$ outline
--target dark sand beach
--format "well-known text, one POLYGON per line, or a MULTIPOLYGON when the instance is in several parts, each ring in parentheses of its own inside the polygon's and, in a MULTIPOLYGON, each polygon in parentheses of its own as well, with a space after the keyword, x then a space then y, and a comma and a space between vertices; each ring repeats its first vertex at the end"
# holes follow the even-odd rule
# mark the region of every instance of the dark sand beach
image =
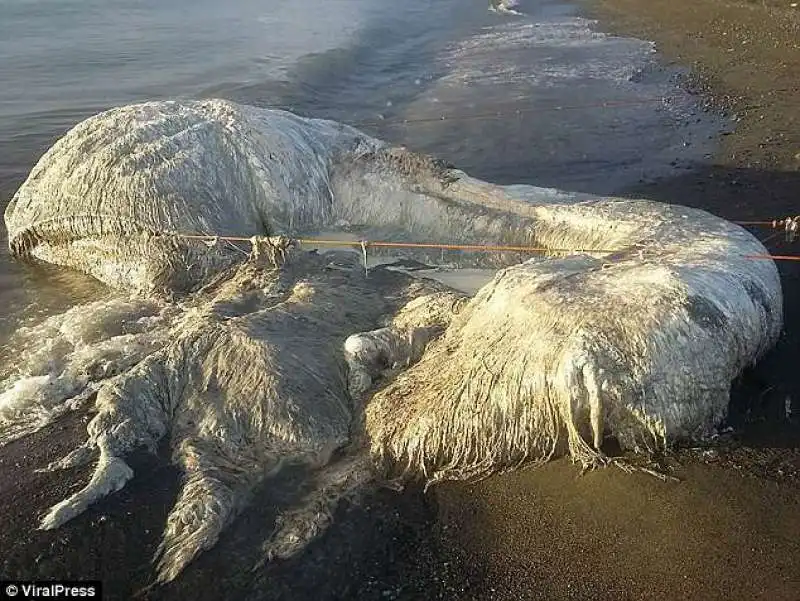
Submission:
MULTIPOLYGON (((785 297, 785 334, 773 352, 734 386, 729 420, 734 429, 714 451, 682 451, 667 461, 681 480, 678 484, 607 470, 576 477, 571 467, 560 461, 540 471, 529 471, 498 477, 474 487, 445 487, 439 490, 440 513, 473 553, 469 564, 478 566, 491 584, 474 598, 528 599, 800 599, 800 382, 795 371, 800 351, 800 263, 779 262, 785 297)), ((600 20, 606 30, 653 40, 664 59, 691 70, 687 84, 705 99, 709 109, 721 111, 732 120, 730 133, 722 137, 719 153, 706 165, 686 169, 685 175, 640 183, 626 194, 699 207, 732 220, 769 220, 799 213, 800 180, 800 11, 788 2, 733 0, 677 0, 670 2, 642 2, 635 0, 599 0, 585 3, 586 13, 600 20)), ((797 254, 800 249, 776 236, 766 245, 775 254, 797 254)), ((763 241, 773 233, 769 228, 751 229, 763 241)))
MULTIPOLYGON (((42 476, 32 471, 63 455, 85 436, 86 415, 71 416, 7 447, 0 458, 0 575, 15 579, 101 579, 108 599, 128 599, 138 591, 146 599, 369 599, 698 599, 800 599, 800 380, 796 374, 800 350, 800 263, 782 262, 787 331, 775 350, 734 386, 729 430, 711 448, 685 449, 663 460, 661 468, 680 480, 665 482, 643 473, 629 475, 614 467, 581 475, 568 461, 499 476, 474 485, 446 484, 428 490, 378 491, 339 510, 331 530, 300 557, 253 571, 252 560, 273 525, 274 507, 290 501, 277 496, 275 484, 258 494, 251 509, 223 536, 216 548, 200 557, 176 583, 151 591, 140 591, 152 577, 150 562, 180 479, 164 458, 142 457, 132 464, 138 475, 127 488, 54 533, 36 531, 39 515, 88 478, 89 470, 42 476)), ((735 122, 710 163, 666 180, 642 182, 626 194, 700 207, 733 220, 770 219, 800 213, 800 12, 787 2, 731 0, 673 0, 669 2, 598 0, 586 3, 586 11, 600 19, 605 29, 654 40, 666 59, 693 70, 688 84, 707 99, 709 110, 722 110, 735 122)), ((800 241, 791 247, 777 237, 768 246, 775 252, 800 254, 800 241)), ((764 240, 770 229, 752 229, 764 240)))

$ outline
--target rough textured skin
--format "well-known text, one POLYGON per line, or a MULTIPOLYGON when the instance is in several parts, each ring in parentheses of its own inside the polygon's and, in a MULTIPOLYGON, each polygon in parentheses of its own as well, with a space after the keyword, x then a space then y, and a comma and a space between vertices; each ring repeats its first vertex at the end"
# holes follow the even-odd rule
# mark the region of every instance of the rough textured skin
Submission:
MULTIPOLYGON (((171 580, 201 551, 210 547, 245 505, 253 488, 290 463, 308 466, 314 482, 304 500, 280 519, 278 530, 265 547, 265 557, 285 556, 303 548, 328 522, 331 508, 340 498, 373 479, 366 453, 356 449, 341 459, 333 456, 349 444, 363 406, 348 395, 342 343, 353 331, 372 328, 396 314, 425 328, 429 324, 428 299, 459 298, 435 283, 426 283, 378 268, 366 278, 351 255, 325 257, 297 251, 279 269, 253 258, 194 296, 174 319, 155 326, 163 345, 121 373, 99 384, 87 443, 48 469, 65 469, 91 460, 96 449, 100 453, 94 474, 88 485, 52 508, 40 523, 43 529, 54 529, 83 512, 94 502, 122 488, 134 475, 124 458, 141 446, 153 450, 166 439, 171 445, 174 463, 183 468, 185 483, 168 520, 159 552, 159 581, 171 580), (327 267, 334 258, 338 266, 327 267)), ((82 366, 66 356, 64 378, 82 366)))
POLYGON ((124 457, 138 446, 151 448, 167 437, 187 479, 164 532, 158 579, 171 580, 237 516, 253 487, 291 461, 313 466, 316 486, 306 500, 284 516, 264 556, 289 556, 325 529, 331 504, 372 479, 375 465, 429 479, 470 478, 567 453, 585 466, 601 464, 603 438, 613 434, 625 448, 652 451, 712 429, 725 414, 732 379, 773 345, 782 328, 782 294, 775 264, 746 258, 765 250, 746 230, 702 211, 641 200, 587 198, 528 186, 495 186, 405 149, 391 148, 347 126, 219 101, 150 103, 112 110, 76 126, 43 157, 15 196, 5 215, 12 253, 81 269, 116 287, 140 292, 139 298, 115 301, 123 333, 103 325, 108 303, 101 302, 21 335, 22 346, 46 343, 0 390, 0 445, 97 393, 88 443, 51 467, 68 467, 101 453, 92 483, 52 509, 41 525, 53 529, 132 478, 124 457), (462 254, 463 263, 507 265, 473 298, 381 269, 365 277, 352 256, 326 257, 295 250, 281 257, 256 243, 246 263, 239 248, 183 238, 178 234, 293 235, 345 223, 370 237, 443 242, 500 243, 546 247, 561 258, 462 254), (102 333, 93 339, 72 336, 71 331, 96 327, 102 333))

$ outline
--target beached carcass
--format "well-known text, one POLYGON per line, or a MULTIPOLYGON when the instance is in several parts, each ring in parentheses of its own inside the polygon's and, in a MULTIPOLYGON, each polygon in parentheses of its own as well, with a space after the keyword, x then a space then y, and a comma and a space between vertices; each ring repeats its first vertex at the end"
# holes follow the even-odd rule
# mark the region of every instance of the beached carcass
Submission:
POLYGON ((322 531, 334 502, 381 477, 472 478, 566 454, 585 467, 604 464, 603 439, 614 436, 624 448, 650 453, 710 431, 725 417, 732 380, 774 344, 782 327, 782 293, 774 262, 748 258, 766 251, 749 232, 703 211, 642 200, 594 198, 529 186, 498 186, 474 179, 438 161, 384 143, 345 125, 215 100, 196 102, 155 102, 114 109, 79 123, 42 157, 4 214, 13 255, 79 269, 119 292, 18 333, 18 371, 0 387, 0 438, 7 443, 84 401, 96 410, 87 442, 49 469, 97 461, 92 482, 44 515, 42 528, 56 528, 134 477, 124 458, 138 446, 153 449, 166 438, 186 480, 167 522, 159 555, 158 580, 172 580, 200 551, 207 549, 245 506, 254 487, 291 462, 309 466, 316 483, 312 493, 280 519, 265 556, 291 556, 322 531), (315 252, 291 241, 340 227, 365 239, 536 247, 546 252, 453 252, 459 263, 499 268, 493 278, 472 298, 438 283, 385 267, 364 273, 359 254, 315 252), (251 245, 226 240, 254 237, 251 245))

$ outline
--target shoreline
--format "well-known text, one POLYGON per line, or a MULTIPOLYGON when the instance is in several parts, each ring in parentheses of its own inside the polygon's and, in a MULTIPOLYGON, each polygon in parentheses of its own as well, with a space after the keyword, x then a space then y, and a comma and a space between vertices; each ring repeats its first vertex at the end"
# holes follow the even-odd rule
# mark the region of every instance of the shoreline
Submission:
MULTIPOLYGON (((624 195, 639 196, 708 209, 729 220, 767 220, 778 219, 799 213, 797 191, 800 186, 800 7, 791 8, 789 1, 712 0, 642 3, 635 0, 581 0, 580 6, 585 15, 600 22, 603 30, 613 34, 638 37, 653 41, 663 63, 690 69, 689 89, 701 97, 709 107, 720 112, 730 120, 731 130, 720 136, 718 149, 709 164, 701 165, 682 176, 647 182, 624 191, 624 195)), ((773 232, 757 228, 752 231, 763 240, 773 232)), ((772 243, 768 250, 790 250, 784 244, 772 243)), ((798 275, 784 264, 779 266, 794 278, 798 275)))
MULTIPOLYGON (((784 291, 785 332, 775 349, 734 383, 728 422, 734 430, 721 436, 712 448, 684 449, 666 463, 683 480, 678 484, 661 482, 647 476, 623 474, 612 468, 578 477, 574 467, 561 459, 539 469, 497 476, 476 485, 446 485, 435 491, 440 503, 440 519, 469 553, 469 565, 487 577, 475 599, 796 599, 800 574, 800 519, 797 515, 797 494, 800 489, 800 389, 795 374, 800 349, 800 264, 778 261, 784 291)), ((598 21, 600 31, 654 41, 662 64, 690 68, 689 86, 707 106, 734 120, 735 130, 721 136, 719 147, 709 164, 694 166, 683 174, 645 182, 624 190, 622 194, 701 208, 731 220, 769 220, 799 213, 798 194, 800 187, 800 10, 775 7, 789 5, 770 0, 757 4, 739 0, 678 0, 668 3, 644 3, 637 0, 583 0, 583 14, 598 21), (740 44, 725 44, 729 36, 740 44)), ((766 245, 771 253, 800 254, 800 248, 775 237, 766 245)), ((757 238, 767 240, 773 230, 752 229, 757 238)))
POLYGON ((800 6, 791 7, 791 1, 767 0, 701 0, 693 3, 683 0, 667 3, 642 3, 635 0, 581 0, 588 17, 599 19, 606 31, 655 41, 658 53, 667 63, 690 67, 696 79, 696 92, 704 95, 735 122, 735 135, 723 136, 715 164, 731 168, 800 171, 800 80, 797 75, 800 64, 800 6))

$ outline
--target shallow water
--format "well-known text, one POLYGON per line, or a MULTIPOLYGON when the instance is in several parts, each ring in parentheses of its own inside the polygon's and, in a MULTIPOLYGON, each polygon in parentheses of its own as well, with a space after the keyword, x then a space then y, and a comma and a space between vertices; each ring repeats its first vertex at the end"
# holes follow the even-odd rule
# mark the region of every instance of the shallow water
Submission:
MULTIPOLYGON (((604 36, 563 1, 520 1, 521 17, 491 13, 484 2, 410 0, 401 4, 384 0, 314 0, 304 3, 252 0, 178 2, 74 0, 6 0, 0 24, 0 172, 0 201, 3 207, 40 155, 62 134, 81 119, 113 105, 169 97, 223 97, 255 105, 287 107, 303 114, 338 119, 397 143, 438 155, 479 177, 502 182, 522 182, 605 194, 702 159, 710 151, 717 120, 701 113, 676 84, 677 73, 659 68, 650 42, 604 36)), ((19 265, 9 261, 4 242, 0 257, 0 339, 5 338, 23 319, 35 318, 100 294, 100 287, 80 275, 19 265)))

